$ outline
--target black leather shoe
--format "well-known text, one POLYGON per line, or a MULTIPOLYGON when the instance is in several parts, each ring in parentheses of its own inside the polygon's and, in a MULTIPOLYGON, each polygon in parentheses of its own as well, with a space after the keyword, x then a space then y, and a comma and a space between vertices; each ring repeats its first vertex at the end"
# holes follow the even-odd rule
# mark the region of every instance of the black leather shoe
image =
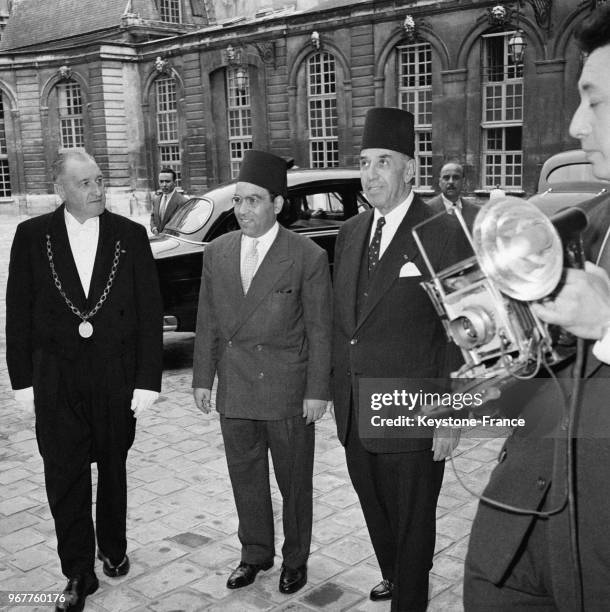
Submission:
POLYGON ((307 565, 303 565, 298 568, 294 569, 284 566, 282 568, 279 583, 279 591, 284 594, 291 594, 302 588, 307 582, 307 565))
POLYGON ((98 548, 97 555, 98 559, 103 562, 103 571, 106 576, 113 578, 126 575, 130 569, 130 563, 127 554, 124 558, 117 566, 113 565, 108 557, 106 557, 98 548))
POLYGON ((226 584, 227 588, 231 589, 235 589, 243 587, 253 583, 259 571, 265 571, 269 569, 273 566, 273 561, 263 564, 250 564, 242 561, 229 577, 226 584))
POLYGON ((90 574, 86 575, 78 575, 68 580, 66 587, 62 593, 63 601, 58 602, 54 612, 81 612, 84 608, 86 597, 96 591, 99 587, 99 583, 95 574, 90 574))
POLYGON ((384 579, 372 589, 370 593, 370 599, 373 601, 378 601, 391 600, 394 587, 394 585, 390 580, 384 579))

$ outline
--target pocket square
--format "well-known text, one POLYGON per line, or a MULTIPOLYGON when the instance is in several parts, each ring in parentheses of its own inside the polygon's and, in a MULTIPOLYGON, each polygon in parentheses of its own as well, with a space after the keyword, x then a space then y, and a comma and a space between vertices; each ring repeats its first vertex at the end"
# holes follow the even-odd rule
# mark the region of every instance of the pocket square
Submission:
POLYGON ((406 262, 401 268, 399 274, 399 278, 406 277, 410 277, 421 276, 420 272, 416 265, 412 262, 406 262))

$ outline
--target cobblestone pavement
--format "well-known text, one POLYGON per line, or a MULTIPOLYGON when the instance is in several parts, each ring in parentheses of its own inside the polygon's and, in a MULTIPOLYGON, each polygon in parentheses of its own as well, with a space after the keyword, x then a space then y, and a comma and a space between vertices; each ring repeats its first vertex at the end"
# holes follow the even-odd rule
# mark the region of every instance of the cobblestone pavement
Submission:
MULTIPOLYGON (((349 481, 343 452, 329 414, 317 426, 314 477, 314 521, 308 585, 290 597, 277 592, 281 561, 278 557, 274 569, 260 574, 252 586, 231 592, 224 586, 229 573, 240 559, 236 517, 217 416, 197 413, 190 392, 193 334, 170 334, 166 340, 162 396, 150 412, 141 417, 128 462, 129 501, 128 522, 128 547, 132 568, 128 576, 112 580, 104 576, 98 561, 96 569, 102 587, 87 599, 87 610, 98 612, 220 610, 224 612, 266 610, 388 611, 388 602, 369 602, 368 591, 381 579, 357 499, 349 481)), ((65 584, 56 554, 54 530, 45 495, 42 462, 37 451, 33 419, 20 414, 11 391, 3 355, 0 369, 0 589, 27 592, 34 590, 61 591, 65 584)), ((458 482, 452 468, 448 463, 437 512, 438 535, 431 581, 430 611, 460 611, 463 562, 476 501, 458 482)), ((462 440, 454 462, 458 475, 471 488, 480 492, 488 479, 503 439, 470 437, 462 440)), ((5 289, 10 245, 19 216, 0 215, 0 343, 4 355, 5 289)), ((281 499, 277 487, 272 484, 277 530, 277 550, 281 549, 281 499)), ((481 437, 480 429, 469 433, 481 437)))

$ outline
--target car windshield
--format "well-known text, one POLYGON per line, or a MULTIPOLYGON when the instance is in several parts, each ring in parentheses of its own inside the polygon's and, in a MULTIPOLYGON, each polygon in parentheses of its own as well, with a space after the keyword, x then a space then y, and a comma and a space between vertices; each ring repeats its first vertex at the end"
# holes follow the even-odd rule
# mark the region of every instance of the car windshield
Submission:
POLYGON ((212 201, 206 198, 194 198, 189 200, 179 208, 167 224, 164 231, 170 230, 173 232, 184 234, 192 234, 200 230, 208 221, 212 213, 214 206, 212 201))

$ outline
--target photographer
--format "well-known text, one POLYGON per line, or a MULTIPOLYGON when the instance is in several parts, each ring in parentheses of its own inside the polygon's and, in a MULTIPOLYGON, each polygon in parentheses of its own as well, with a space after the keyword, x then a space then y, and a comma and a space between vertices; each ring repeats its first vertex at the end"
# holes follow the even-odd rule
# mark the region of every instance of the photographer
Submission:
MULTIPOLYGON (((523 406, 522 415, 530 421, 529 435, 513 434, 507 441, 484 495, 496 501, 532 511, 522 513, 500 509, 485 501, 481 501, 472 530, 465 569, 464 603, 466 611, 571 610, 601 611, 608 609, 610 598, 610 540, 606 526, 610 521, 610 479, 606 476, 610 459, 610 411, 608 405, 610 384, 610 292, 610 243, 605 226, 601 232, 606 235, 597 258, 599 266, 588 262, 584 270, 567 270, 564 285, 558 295, 533 306, 535 313, 546 322, 559 325, 576 336, 589 341, 583 369, 575 375, 583 378, 580 405, 569 424, 562 417, 563 399, 556 382, 550 381, 523 406)), ((579 139, 596 177, 610 180, 610 4, 598 8, 579 30, 578 41, 587 55, 579 82, 581 102, 571 122, 570 135, 579 139)))

